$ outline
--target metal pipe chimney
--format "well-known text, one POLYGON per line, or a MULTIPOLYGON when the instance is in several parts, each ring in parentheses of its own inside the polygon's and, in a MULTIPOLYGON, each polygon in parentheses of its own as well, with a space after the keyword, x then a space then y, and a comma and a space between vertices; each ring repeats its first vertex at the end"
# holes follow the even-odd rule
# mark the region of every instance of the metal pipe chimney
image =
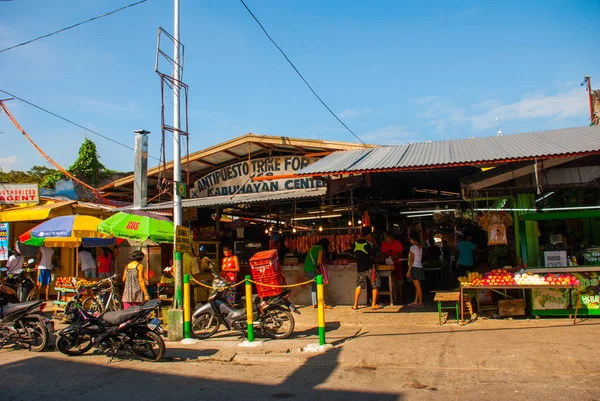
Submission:
POLYGON ((147 202, 147 185, 148 151, 148 139, 147 135, 151 132, 144 130, 135 130, 134 163, 134 195, 133 204, 134 208, 141 208, 146 206, 147 202))

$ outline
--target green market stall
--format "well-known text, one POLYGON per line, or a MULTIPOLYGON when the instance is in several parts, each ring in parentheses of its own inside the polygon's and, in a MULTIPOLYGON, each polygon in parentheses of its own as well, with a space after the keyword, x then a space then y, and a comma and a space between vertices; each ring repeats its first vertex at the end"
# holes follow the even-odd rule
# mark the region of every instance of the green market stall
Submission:
POLYGON ((555 251, 547 251, 543 245, 539 253, 540 267, 529 267, 529 271, 540 274, 553 273, 570 273, 579 279, 579 297, 567 293, 570 290, 549 288, 545 289, 537 289, 531 292, 531 306, 532 314, 536 316, 567 316, 574 303, 579 303, 579 316, 600 316, 600 246, 600 214, 600 210, 594 209, 578 209, 587 206, 573 206, 573 210, 562 210, 528 214, 522 216, 522 222, 534 222, 547 228, 558 225, 568 226, 572 235, 556 234, 551 235, 556 239, 562 237, 568 246, 565 250, 555 251), (585 240, 577 246, 568 245, 573 235, 580 234, 585 240))

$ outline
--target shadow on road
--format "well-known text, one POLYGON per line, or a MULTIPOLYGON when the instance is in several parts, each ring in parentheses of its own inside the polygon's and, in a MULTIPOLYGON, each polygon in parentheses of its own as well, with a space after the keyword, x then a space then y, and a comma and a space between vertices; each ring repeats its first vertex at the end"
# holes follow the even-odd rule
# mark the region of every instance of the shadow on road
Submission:
POLYGON ((123 363, 104 365, 86 363, 85 357, 61 359, 39 356, 0 366, 0 373, 3 377, 2 400, 49 400, 82 399, 88 401, 114 399, 142 399, 163 400, 195 399, 227 401, 232 400, 275 400, 280 399, 309 400, 373 400, 390 401, 403 399, 401 394, 374 392, 368 387, 359 391, 317 388, 326 383, 337 367, 340 350, 336 349, 307 359, 305 363, 277 384, 269 385, 259 383, 274 369, 263 369, 262 365, 248 366, 232 364, 230 369, 219 365, 219 372, 226 371, 226 376, 221 380, 204 373, 216 365, 201 363, 141 363, 135 366, 139 370, 123 367, 123 363), (235 377, 236 372, 242 372, 241 376, 235 377))
POLYGON ((463 329, 455 324, 450 326, 456 329, 453 330, 427 331, 416 331, 397 333, 379 333, 371 334, 365 333, 364 337, 400 337, 418 335, 444 335, 451 334, 453 335, 468 334, 480 332, 493 332, 533 330, 551 329, 555 329, 559 328, 577 330, 579 327, 594 326, 600 325, 600 322, 596 323, 588 323, 584 326, 571 325, 559 325, 539 326, 513 327, 491 328, 473 329, 471 328, 463 329))

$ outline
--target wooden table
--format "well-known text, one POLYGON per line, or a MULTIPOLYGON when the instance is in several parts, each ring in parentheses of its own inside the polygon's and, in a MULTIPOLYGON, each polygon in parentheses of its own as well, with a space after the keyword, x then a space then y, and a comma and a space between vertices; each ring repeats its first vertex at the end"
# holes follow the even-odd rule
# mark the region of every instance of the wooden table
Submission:
MULTIPOLYGON (((441 319, 442 315, 442 310, 447 309, 455 309, 456 313, 456 319, 459 325, 461 324, 461 316, 458 311, 459 305, 460 300, 461 302, 461 296, 459 291, 436 291, 435 293, 434 302, 437 302, 439 323, 440 327, 443 324, 441 319), (454 302, 455 305, 452 307, 448 307, 442 306, 442 302, 454 302)), ((463 305, 461 305, 461 310, 463 309, 463 305)))
POLYGON ((380 277, 388 277, 389 291, 379 291, 379 295, 388 295, 390 298, 390 305, 394 307, 395 287, 395 276, 394 278, 395 265, 378 265, 376 270, 380 277))
MULTIPOLYGON (((462 306, 464 299, 464 290, 477 290, 482 289, 491 290, 495 292, 499 292, 496 290, 523 290, 523 294, 527 290, 542 288, 567 289, 577 289, 577 301, 575 302, 574 313, 573 312, 572 291, 568 291, 569 295, 570 314, 569 318, 573 318, 573 324, 576 324, 578 309, 580 298, 580 287, 577 285, 548 285, 550 284, 542 285, 505 285, 507 286, 495 285, 486 286, 482 285, 473 285, 468 284, 464 285, 461 285, 460 292, 460 303, 462 306)), ((464 325, 464 311, 461 306, 461 311, 460 324, 464 325)))

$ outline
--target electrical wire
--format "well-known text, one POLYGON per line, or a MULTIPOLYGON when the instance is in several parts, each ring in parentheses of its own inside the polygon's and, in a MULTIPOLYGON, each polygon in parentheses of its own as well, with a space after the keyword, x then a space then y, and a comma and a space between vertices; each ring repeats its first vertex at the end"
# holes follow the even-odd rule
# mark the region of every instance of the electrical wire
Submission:
MULTIPOLYGON (((29 105, 51 115, 71 124, 91 133, 124 147, 131 150, 134 150, 134 148, 118 141, 114 139, 99 133, 64 117, 26 100, 18 96, 8 92, 0 88, 0 92, 4 93, 29 105)), ((149 155, 149 157, 154 159, 160 161, 160 159, 149 155)))
POLYGON ((143 3, 148 0, 142 0, 109 12, 72 25, 42 36, 14 45, 4 49, 0 50, 0 54, 1 53, 23 46, 39 40, 45 38, 49 37, 62 32, 66 31, 84 24, 101 18, 106 17, 128 8, 136 6, 143 3))
POLYGON ((307 86, 314 95, 321 103, 336 119, 341 125, 345 128, 357 139, 364 145, 366 145, 364 141, 347 126, 330 108, 321 98, 315 91, 312 87, 299 71, 286 54, 280 47, 271 37, 261 23, 254 14, 249 8, 243 0, 239 0, 243 5, 262 30, 267 37, 280 52, 307 86))

